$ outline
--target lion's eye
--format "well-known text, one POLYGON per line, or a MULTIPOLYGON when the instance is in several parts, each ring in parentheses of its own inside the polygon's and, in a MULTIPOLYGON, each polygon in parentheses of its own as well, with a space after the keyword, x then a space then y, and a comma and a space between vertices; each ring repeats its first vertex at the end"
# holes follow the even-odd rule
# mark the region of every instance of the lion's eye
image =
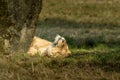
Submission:
POLYGON ((61 38, 60 36, 59 41, 61 38))
POLYGON ((62 43, 64 43, 64 40, 62 40, 62 43))

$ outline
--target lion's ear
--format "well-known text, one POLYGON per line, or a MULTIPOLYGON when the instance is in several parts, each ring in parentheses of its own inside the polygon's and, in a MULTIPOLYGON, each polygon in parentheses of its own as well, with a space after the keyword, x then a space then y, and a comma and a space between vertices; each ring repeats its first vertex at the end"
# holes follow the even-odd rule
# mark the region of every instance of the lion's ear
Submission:
POLYGON ((60 38, 61 37, 58 33, 55 38, 56 39, 60 38))
POLYGON ((54 42, 55 43, 59 42, 57 41, 62 37, 60 35, 56 35, 54 42))

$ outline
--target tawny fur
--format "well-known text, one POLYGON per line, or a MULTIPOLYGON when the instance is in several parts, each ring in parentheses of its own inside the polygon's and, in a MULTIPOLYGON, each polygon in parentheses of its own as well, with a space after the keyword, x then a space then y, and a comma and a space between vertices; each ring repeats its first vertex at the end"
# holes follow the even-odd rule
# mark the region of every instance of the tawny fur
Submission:
POLYGON ((38 53, 42 56, 48 56, 52 57, 63 56, 63 57, 68 56, 72 53, 71 52, 68 47, 67 43, 64 37, 62 37, 59 35, 58 34, 55 38, 55 41, 53 43, 43 39, 36 37, 34 37, 30 47, 28 51, 28 54, 32 55, 36 55, 34 54, 38 53))
POLYGON ((40 51, 41 48, 41 51, 44 51, 45 49, 46 48, 52 43, 48 41, 35 36, 33 39, 29 49, 27 53, 31 55, 34 55, 38 53, 42 53, 40 51))
POLYGON ((51 54, 53 58, 54 57, 61 56, 65 57, 70 55, 71 53, 71 52, 68 47, 67 43, 64 37, 62 37, 59 35, 58 34, 55 38, 55 40, 50 47, 49 46, 47 50, 48 54, 51 54))

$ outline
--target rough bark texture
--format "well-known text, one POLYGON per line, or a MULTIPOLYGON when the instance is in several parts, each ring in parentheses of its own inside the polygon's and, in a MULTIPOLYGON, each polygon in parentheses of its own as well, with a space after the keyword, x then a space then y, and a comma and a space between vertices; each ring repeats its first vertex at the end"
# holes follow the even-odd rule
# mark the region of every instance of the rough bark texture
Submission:
POLYGON ((34 34, 36 27, 36 22, 42 7, 42 0, 0 0, 0 52, 9 53, 20 52, 18 53, 22 52, 26 52, 29 46, 34 34))

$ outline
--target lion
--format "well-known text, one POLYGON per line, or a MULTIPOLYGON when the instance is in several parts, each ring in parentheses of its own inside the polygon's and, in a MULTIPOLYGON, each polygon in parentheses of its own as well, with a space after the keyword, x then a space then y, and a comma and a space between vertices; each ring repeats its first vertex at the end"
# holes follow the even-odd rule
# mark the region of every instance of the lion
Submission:
POLYGON ((34 55, 37 53, 42 56, 46 56, 55 57, 60 56, 65 57, 70 55, 71 53, 71 52, 68 47, 67 43, 64 37, 62 37, 59 35, 58 34, 55 38, 54 42, 50 42, 46 40, 36 37, 34 37, 31 45, 29 50, 28 51, 29 54, 34 55))

